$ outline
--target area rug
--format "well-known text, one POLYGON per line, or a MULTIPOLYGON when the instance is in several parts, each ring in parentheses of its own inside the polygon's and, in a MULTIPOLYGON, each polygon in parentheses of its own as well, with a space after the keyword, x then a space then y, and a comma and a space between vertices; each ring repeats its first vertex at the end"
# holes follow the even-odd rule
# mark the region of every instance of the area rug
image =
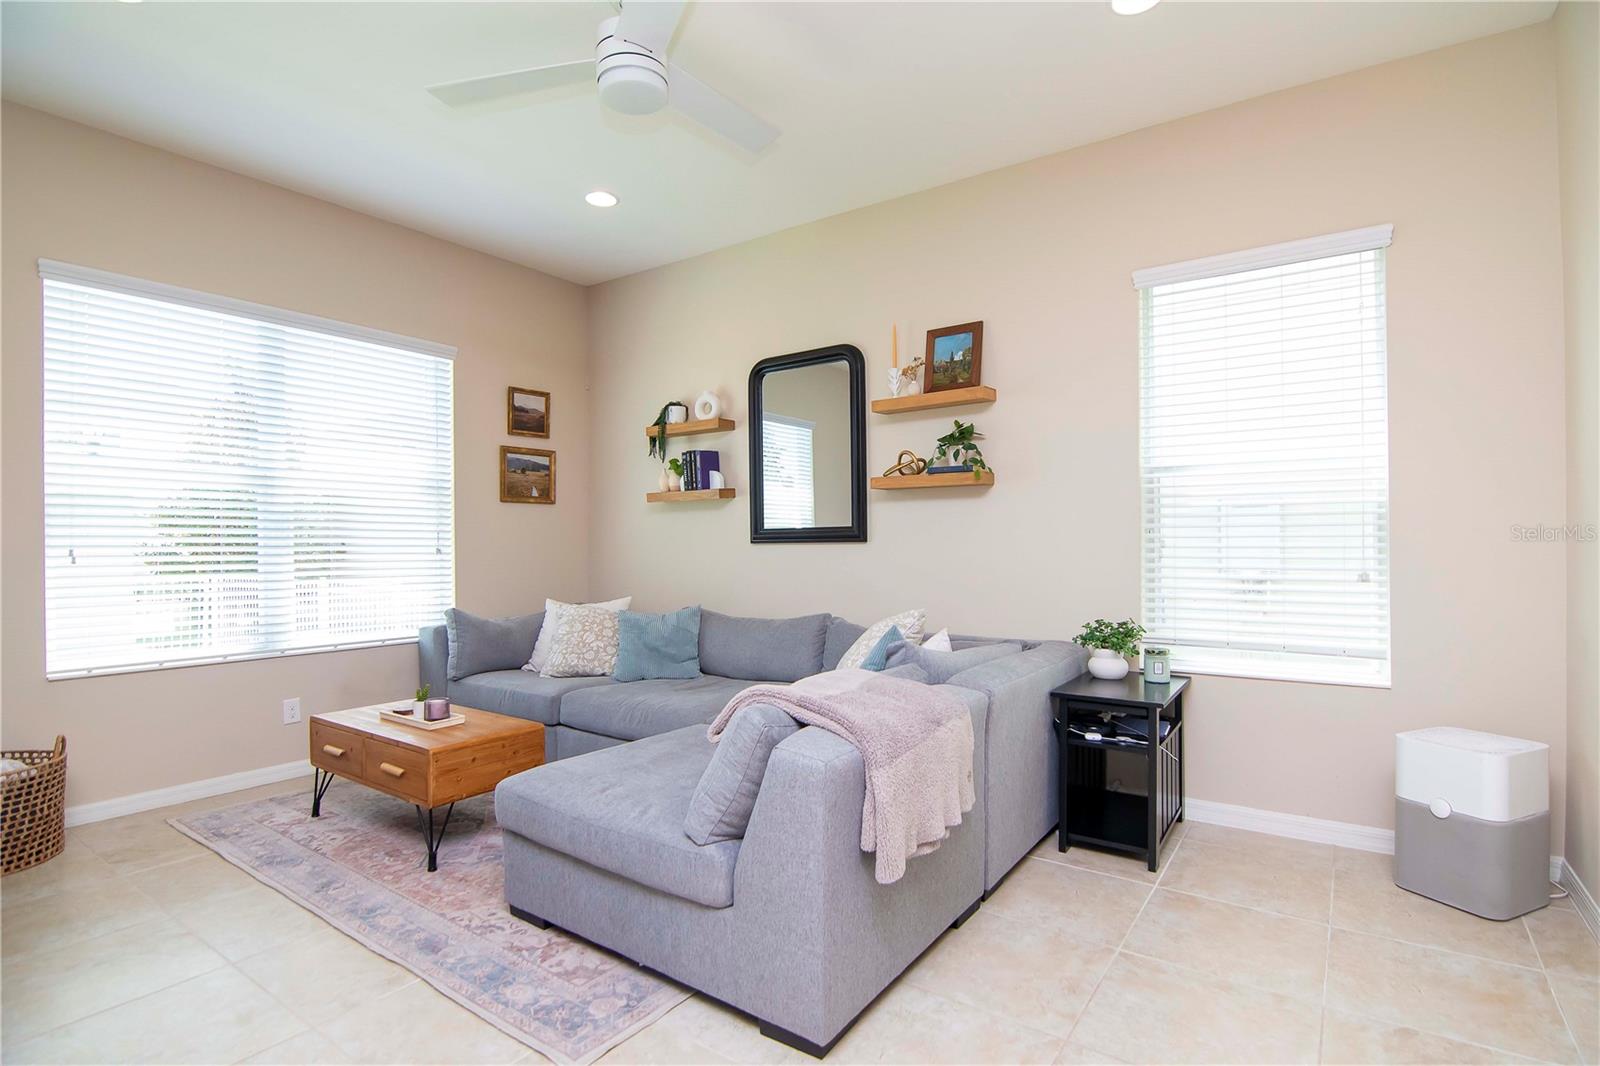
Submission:
POLYGON ((542 931, 509 915, 503 894, 502 839, 490 794, 457 804, 439 851, 437 872, 426 873, 424 846, 413 806, 341 780, 324 796, 321 818, 309 818, 310 790, 171 820, 170 824, 371 949, 401 965, 449 997, 556 1062, 588 1063, 686 999, 689 993, 623 959, 552 928, 542 931))

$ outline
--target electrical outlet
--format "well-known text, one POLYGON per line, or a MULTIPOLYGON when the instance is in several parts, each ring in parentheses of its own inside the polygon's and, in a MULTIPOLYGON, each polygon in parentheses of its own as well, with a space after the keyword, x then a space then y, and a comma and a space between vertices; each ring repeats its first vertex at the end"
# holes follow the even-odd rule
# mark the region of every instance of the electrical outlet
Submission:
POLYGON ((287 725, 299 723, 301 719, 301 711, 300 698, 296 697, 283 700, 282 707, 283 723, 287 725))

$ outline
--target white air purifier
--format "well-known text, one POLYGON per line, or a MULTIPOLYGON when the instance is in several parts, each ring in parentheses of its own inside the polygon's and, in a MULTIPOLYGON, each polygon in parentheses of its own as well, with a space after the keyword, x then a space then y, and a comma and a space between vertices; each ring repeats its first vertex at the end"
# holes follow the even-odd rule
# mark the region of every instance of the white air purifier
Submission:
POLYGON ((1395 883, 1402 888, 1488 919, 1507 920, 1549 904, 1549 838, 1548 746, 1541 743, 1453 727, 1438 727, 1399 733, 1396 739, 1396 808, 1395 883))

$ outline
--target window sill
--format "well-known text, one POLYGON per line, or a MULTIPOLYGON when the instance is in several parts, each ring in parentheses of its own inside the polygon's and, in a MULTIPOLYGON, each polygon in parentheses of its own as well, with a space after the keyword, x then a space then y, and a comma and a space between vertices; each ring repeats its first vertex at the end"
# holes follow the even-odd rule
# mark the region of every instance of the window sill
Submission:
POLYGON ((410 637, 262 652, 175 661, 46 673, 46 682, 69 681, 132 674, 278 659, 418 644, 418 637, 410 637))
POLYGON ((1392 689, 1392 677, 1330 677, 1325 675, 1297 674, 1291 671, 1274 671, 1265 668, 1254 670, 1239 666, 1221 666, 1186 663, 1174 659, 1171 664, 1171 672, 1176 674, 1227 677, 1285 683, 1378 689, 1392 689))

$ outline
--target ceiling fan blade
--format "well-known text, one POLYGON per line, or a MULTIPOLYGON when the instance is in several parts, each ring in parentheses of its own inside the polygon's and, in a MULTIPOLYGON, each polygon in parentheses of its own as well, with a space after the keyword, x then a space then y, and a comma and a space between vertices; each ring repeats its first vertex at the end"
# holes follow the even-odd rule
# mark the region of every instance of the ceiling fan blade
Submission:
POLYGON ((571 62, 556 64, 430 86, 427 91, 450 107, 459 107, 545 89, 592 80, 594 76, 594 62, 591 58, 571 62))
POLYGON ((682 0, 627 0, 622 5, 618 24, 615 32, 624 39, 643 46, 657 53, 664 53, 685 6, 682 0))
POLYGON ((669 63, 669 103, 700 124, 734 142, 752 153, 758 153, 779 137, 780 130, 699 80, 677 65, 669 63))

